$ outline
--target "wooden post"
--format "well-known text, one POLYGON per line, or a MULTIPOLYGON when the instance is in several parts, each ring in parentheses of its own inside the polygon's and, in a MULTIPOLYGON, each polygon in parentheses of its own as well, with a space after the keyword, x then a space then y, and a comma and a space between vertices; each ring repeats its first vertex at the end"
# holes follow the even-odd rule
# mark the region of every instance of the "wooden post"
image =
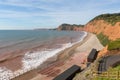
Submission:
POLYGON ((109 70, 107 73, 107 78, 109 78, 109 70))
POLYGON ((117 71, 117 79, 119 79, 119 71, 117 71))
POLYGON ((118 79, 120 79, 120 71, 118 71, 119 75, 118 74, 118 79))

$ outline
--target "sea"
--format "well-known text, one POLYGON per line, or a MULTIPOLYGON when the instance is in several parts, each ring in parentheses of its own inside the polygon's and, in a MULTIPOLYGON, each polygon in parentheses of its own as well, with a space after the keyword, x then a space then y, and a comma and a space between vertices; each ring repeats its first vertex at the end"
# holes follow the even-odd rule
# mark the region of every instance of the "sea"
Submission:
POLYGON ((26 50, 41 50, 39 51, 43 50, 54 49, 58 48, 63 47, 63 44, 74 43, 80 40, 82 40, 83 36, 84 38, 85 32, 80 31, 82 32, 69 31, 65 31, 49 30, 0 30, 0 54, 4 54, 4 53, 17 51, 20 50, 18 51, 23 50, 23 51, 26 50))
POLYGON ((79 32, 75 31, 66 31, 48 30, 0 30, 0 56, 1 54, 12 53, 10 54, 14 53, 14 55, 25 53, 22 59, 22 65, 21 69, 19 69, 15 71, 13 71, 5 67, 0 67, 0 80, 10 80, 25 73, 29 71, 37 68, 43 64, 49 58, 51 58, 59 53, 59 52, 76 44, 79 42, 80 42, 86 37, 87 33, 83 31, 79 32))

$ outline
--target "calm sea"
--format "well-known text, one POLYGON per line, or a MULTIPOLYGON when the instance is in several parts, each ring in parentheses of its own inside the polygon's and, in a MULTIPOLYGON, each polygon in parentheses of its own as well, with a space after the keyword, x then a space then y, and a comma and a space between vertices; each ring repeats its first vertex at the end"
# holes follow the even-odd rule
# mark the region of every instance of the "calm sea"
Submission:
POLYGON ((9 52, 13 52, 17 50, 23 50, 28 49, 28 50, 37 48, 37 49, 41 50, 44 49, 48 49, 61 47, 60 43, 61 44, 63 44, 71 42, 72 43, 77 41, 80 40, 85 33, 83 32, 67 31, 63 31, 47 30, 0 30, 0 54, 2 53, 9 52))

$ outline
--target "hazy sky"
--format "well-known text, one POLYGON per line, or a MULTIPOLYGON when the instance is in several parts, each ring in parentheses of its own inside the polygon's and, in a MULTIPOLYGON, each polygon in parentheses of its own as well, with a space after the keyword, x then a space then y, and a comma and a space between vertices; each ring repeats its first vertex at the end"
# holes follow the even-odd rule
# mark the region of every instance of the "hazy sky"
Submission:
POLYGON ((0 0, 0 29, 25 29, 42 28, 52 28, 56 27, 61 24, 63 23, 78 24, 85 24, 90 20, 96 16, 100 14, 107 13, 116 13, 120 12, 120 0, 0 0))

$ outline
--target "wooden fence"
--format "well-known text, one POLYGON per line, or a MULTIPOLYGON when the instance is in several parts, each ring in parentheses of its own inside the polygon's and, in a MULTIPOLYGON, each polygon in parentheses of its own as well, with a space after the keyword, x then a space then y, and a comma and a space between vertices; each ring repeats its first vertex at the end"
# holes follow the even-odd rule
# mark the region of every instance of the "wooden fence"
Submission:
POLYGON ((120 71, 109 71, 111 72, 108 71, 106 72, 99 73, 97 72, 92 72, 92 73, 94 77, 94 79, 92 80, 120 80, 120 71))

